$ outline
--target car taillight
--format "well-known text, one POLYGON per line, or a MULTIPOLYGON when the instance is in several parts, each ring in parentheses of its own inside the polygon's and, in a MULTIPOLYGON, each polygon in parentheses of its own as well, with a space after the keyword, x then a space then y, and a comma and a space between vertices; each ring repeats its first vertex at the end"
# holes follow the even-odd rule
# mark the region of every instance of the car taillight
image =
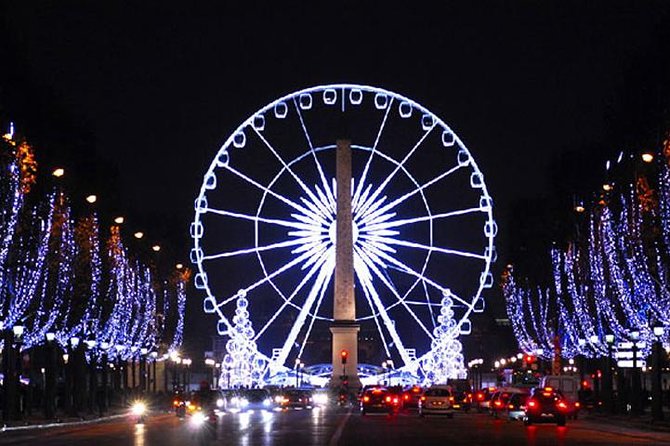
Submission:
POLYGON ((364 396, 363 399, 364 402, 368 402, 370 401, 370 397, 368 396, 364 396))
POLYGON ((394 404, 398 404, 399 401, 397 397, 395 397, 394 399, 393 397, 393 402, 394 404))
POLYGON ((567 410, 568 408, 568 406, 562 401, 561 401, 557 403, 558 408, 563 410, 567 410))
POLYGON ((514 405, 510 404, 508 406, 509 409, 514 409, 514 405))
POLYGON ((386 396, 385 401, 388 402, 386 403, 391 402, 391 398, 390 396, 386 396))
POLYGON ((174 400, 173 403, 174 406, 179 406, 180 402, 178 400, 174 400))
POLYGON ((480 401, 483 401, 484 399, 484 395, 482 393, 478 393, 477 395, 477 399, 480 401))
POLYGON ((421 396, 420 400, 423 401, 427 400, 426 399, 426 397, 425 396, 421 396))
POLYGON ((537 403, 534 401, 529 401, 527 404, 527 408, 532 409, 536 408, 537 407, 537 403))
POLYGON ((455 399, 452 395, 450 398, 449 396, 449 401, 452 402, 454 402, 455 399))
POLYGON ((500 400, 496 400, 494 403, 495 406, 500 407, 502 406, 502 402, 500 400))
POLYGON ((575 402, 575 407, 578 408, 581 406, 580 402, 575 402))
POLYGON ((405 400, 409 400, 409 395, 405 394, 404 397, 405 400))

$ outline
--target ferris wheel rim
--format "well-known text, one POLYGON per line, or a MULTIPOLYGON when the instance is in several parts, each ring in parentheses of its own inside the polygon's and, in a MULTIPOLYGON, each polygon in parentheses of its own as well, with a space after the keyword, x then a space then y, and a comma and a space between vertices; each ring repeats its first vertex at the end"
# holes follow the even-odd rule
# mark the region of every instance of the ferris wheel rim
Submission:
MULTIPOLYGON (((216 170, 218 155, 226 148, 230 147, 235 135, 251 125, 255 117, 265 113, 280 103, 285 102, 300 95, 331 90, 358 90, 370 93, 382 93, 396 100, 400 100, 409 104, 414 108, 421 112, 430 114, 435 120, 435 125, 447 130, 451 131, 459 148, 467 153, 469 166, 471 170, 483 176, 474 158, 467 147, 456 133, 439 117, 415 101, 397 93, 380 88, 356 84, 333 84, 329 85, 322 85, 306 88, 283 96, 270 103, 253 114, 235 129, 221 147, 206 172, 205 178, 216 170)), ((467 319, 473 311, 476 300, 480 299, 485 285, 481 281, 469 304, 464 304, 465 312, 458 322, 459 326, 467 319)), ((489 274, 491 269, 494 236, 486 236, 487 244, 485 251, 487 254, 481 274, 489 274)), ((224 322, 229 330, 232 326, 218 304, 215 309, 220 321, 224 322)), ((492 206, 483 211, 486 215, 486 222, 494 224, 492 206)), ((482 181, 481 190, 481 195, 491 200, 486 183, 482 181)), ((196 206, 194 222, 201 224, 201 210, 196 206)), ((206 282, 205 291, 209 299, 217 300, 206 282)), ((202 261, 197 261, 198 273, 207 275, 202 261)), ((207 193, 204 181, 198 195, 198 199, 205 197, 207 193)), ((194 237, 194 249, 202 249, 199 237, 194 237)), ((430 259, 430 251, 427 257, 426 264, 430 259)), ((420 282, 418 278, 413 286, 420 282)), ((372 313, 365 320, 372 318, 372 313)), ((394 307, 400 303, 393 303, 394 307)), ((254 226, 258 227, 258 221, 254 226)), ((264 269, 264 274, 268 273, 264 269)), ((307 156, 307 152, 303 155, 307 156)))

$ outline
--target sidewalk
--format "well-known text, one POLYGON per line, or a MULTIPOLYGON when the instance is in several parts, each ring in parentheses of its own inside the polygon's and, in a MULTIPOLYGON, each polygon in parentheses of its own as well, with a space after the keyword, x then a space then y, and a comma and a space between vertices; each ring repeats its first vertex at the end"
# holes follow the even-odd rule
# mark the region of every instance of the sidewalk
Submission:
POLYGON ((74 426, 102 422, 126 416, 128 415, 128 409, 117 406, 109 408, 103 416, 96 413, 84 413, 77 417, 69 417, 62 413, 58 414, 55 418, 51 419, 44 418, 42 413, 38 413, 22 420, 3 422, 0 428, 0 432, 6 432, 33 429, 41 429, 66 426, 74 426))

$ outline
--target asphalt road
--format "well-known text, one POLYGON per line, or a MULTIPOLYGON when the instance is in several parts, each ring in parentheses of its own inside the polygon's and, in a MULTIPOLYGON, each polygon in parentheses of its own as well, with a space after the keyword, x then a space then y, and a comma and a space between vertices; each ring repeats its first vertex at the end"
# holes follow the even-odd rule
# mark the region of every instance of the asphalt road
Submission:
MULTIPOLYGON (((434 417, 419 418, 415 412, 402 413, 397 416, 379 415, 362 416, 356 411, 350 412, 331 409, 316 409, 273 412, 227 413, 220 417, 216 439, 211 445, 357 445, 400 445, 409 446, 432 445, 527 445, 531 446, 550 445, 670 445, 670 433, 651 432, 585 420, 569 421, 567 426, 543 425, 524 427, 522 423, 497 420, 482 414, 456 414, 453 419, 434 417)), ((172 415, 154 415, 142 426, 125 419, 77 427, 62 427, 50 429, 0 433, 0 445, 92 445, 96 446, 119 445, 151 446, 156 445, 174 445, 183 446, 196 444, 189 422, 178 419, 172 415)))

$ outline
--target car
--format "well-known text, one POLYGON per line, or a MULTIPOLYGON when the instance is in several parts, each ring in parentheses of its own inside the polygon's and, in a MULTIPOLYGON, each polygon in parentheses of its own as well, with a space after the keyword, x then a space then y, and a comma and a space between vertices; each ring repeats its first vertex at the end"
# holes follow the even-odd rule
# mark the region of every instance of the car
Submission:
POLYGON ((551 387, 546 387, 542 388, 534 388, 526 403, 526 406, 523 420, 525 425, 529 426, 535 423, 544 423, 546 422, 555 423, 559 426, 565 426, 567 415, 570 409, 567 402, 557 390, 551 387))
POLYGON ((279 404, 281 408, 304 408, 302 409, 312 408, 314 403, 313 402, 312 393, 310 390, 298 389, 290 389, 282 393, 281 397, 279 400, 279 404))
POLYGON ((540 383, 540 388, 549 387, 556 389, 562 396, 565 403, 569 408, 567 412, 567 416, 573 419, 577 419, 581 408, 580 395, 580 386, 582 385, 578 376, 568 375, 548 375, 543 377, 540 383))
POLYGON ((421 417, 428 414, 436 414, 445 415, 449 418, 453 418, 454 410, 454 398, 450 386, 433 386, 424 390, 419 402, 418 412, 421 417))
POLYGON ((418 385, 414 385, 409 387, 404 390, 402 398, 403 398, 403 406, 407 408, 414 407, 418 407, 420 399, 423 393, 423 389, 418 385))
POLYGON ((391 387, 388 387, 388 391, 393 395, 393 397, 398 399, 398 410, 400 410, 404 409, 405 405, 405 397, 407 394, 402 390, 404 389, 400 386, 395 386, 391 387))
POLYGON ((231 399, 231 407, 240 411, 257 410, 271 410, 275 407, 273 400, 269 391, 265 389, 256 388, 258 389, 241 389, 238 395, 232 398, 231 399))
POLYGON ((394 414, 398 412, 399 408, 400 400, 398 396, 393 394, 383 387, 375 387, 364 391, 360 399, 360 410, 362 415, 375 412, 380 413, 385 413, 394 414))
POLYGON ((523 393, 516 393, 511 396, 508 402, 507 407, 505 411, 509 420, 524 420, 525 412, 527 401, 531 394, 523 393))
POLYGON ((453 398, 454 396, 454 402, 453 407, 457 410, 462 410, 467 413, 471 408, 472 402, 472 388, 469 380, 465 379, 447 379, 447 386, 451 387, 453 398))
POLYGON ((487 387, 482 389, 481 389, 474 394, 473 400, 473 404, 477 409, 478 412, 488 412, 489 407, 489 403, 493 394, 497 389, 494 387, 487 387))
POLYGON ((507 387, 500 389, 493 394, 490 400, 489 407, 489 414, 496 418, 507 408, 507 405, 512 395, 522 393, 528 393, 526 390, 512 387, 507 387))

